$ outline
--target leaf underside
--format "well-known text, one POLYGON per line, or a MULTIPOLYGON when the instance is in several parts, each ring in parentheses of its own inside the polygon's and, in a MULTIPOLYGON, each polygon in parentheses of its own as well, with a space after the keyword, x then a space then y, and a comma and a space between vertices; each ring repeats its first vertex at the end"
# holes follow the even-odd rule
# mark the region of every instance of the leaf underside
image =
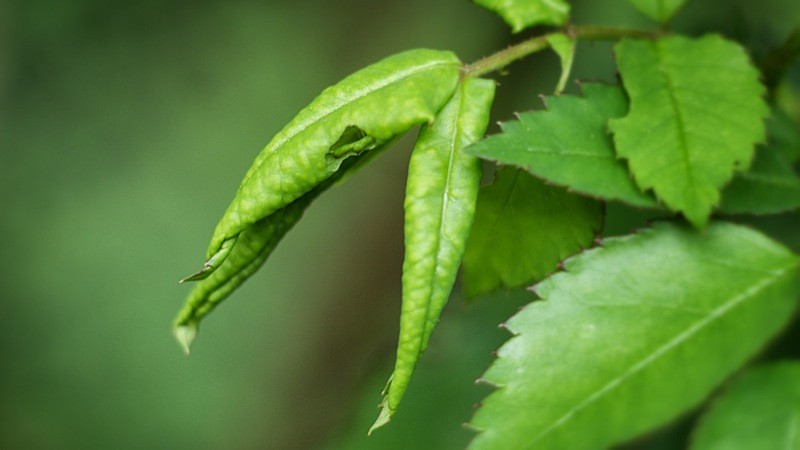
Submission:
POLYGON ((476 4, 499 14, 512 28, 513 33, 517 33, 529 27, 537 25, 562 25, 567 22, 571 6, 564 0, 474 0, 476 4))
POLYGON ((800 363, 787 361, 767 365, 750 370, 725 390, 723 394, 713 402, 709 410, 701 419, 698 427, 692 436, 691 450, 740 450, 763 449, 800 449, 800 367, 800 363))
POLYGON ((615 48, 624 86, 630 97, 630 110, 627 117, 610 121, 618 154, 628 160, 630 170, 642 190, 653 189, 657 197, 672 210, 681 212, 697 228, 705 225, 712 210, 719 202, 719 190, 733 175, 735 169, 744 170, 750 165, 755 143, 764 142, 764 125, 762 119, 768 115, 768 109, 762 98, 764 90, 758 79, 759 75, 740 46, 715 35, 710 35, 697 39, 671 36, 655 41, 622 40, 615 48))
POLYGON ((493 80, 469 78, 464 80, 452 98, 438 115, 434 124, 422 128, 410 160, 405 201, 405 251, 402 282, 402 307, 396 364, 387 389, 386 396, 381 405, 382 411, 371 431, 389 421, 398 407, 416 366, 427 346, 442 310, 449 298, 463 254, 475 211, 475 205, 482 175, 481 164, 477 158, 463 152, 464 148, 480 139, 488 126, 495 85, 493 80))
POLYGON ((652 196, 641 192, 631 177, 625 163, 617 158, 611 137, 606 129, 610 118, 622 117, 627 112, 627 101, 621 88, 595 83, 582 84, 583 97, 569 95, 546 97, 547 110, 521 113, 517 120, 501 124, 503 132, 489 137, 468 149, 468 151, 483 158, 524 168, 538 177, 586 195, 609 200, 619 200, 632 205, 646 207, 657 207, 656 203, 652 196))
POLYGON ((522 170, 507 167, 497 170, 493 183, 482 188, 479 195, 475 221, 468 241, 463 263, 463 282, 466 295, 471 297, 494 290, 503 286, 510 288, 528 285, 555 271, 559 262, 585 248, 589 247, 602 226, 602 206, 596 201, 569 193, 560 187, 546 185, 522 170))
POLYGON ((605 240, 603 246, 565 261, 565 269, 535 287, 542 300, 529 305, 507 322, 507 327, 515 336, 499 349, 496 360, 483 377, 498 389, 486 398, 470 424, 479 431, 470 448, 565 449, 575 450, 605 448, 661 425, 702 401, 712 389, 757 352, 792 316, 798 293, 798 257, 752 229, 726 223, 714 223, 702 231, 670 223, 660 223, 633 236, 605 240))

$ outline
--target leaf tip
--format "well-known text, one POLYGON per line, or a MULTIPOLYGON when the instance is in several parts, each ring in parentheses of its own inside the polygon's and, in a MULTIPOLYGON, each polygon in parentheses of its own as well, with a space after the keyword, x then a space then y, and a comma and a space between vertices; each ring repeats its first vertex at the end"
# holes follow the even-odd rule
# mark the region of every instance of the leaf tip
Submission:
POLYGON ((367 433, 369 437, 377 429, 382 427, 387 424, 391 421, 392 413, 386 401, 385 401, 380 404, 381 410, 377 419, 369 429, 367 433))
POLYGON ((185 277, 179 281, 179 284, 182 284, 186 282, 195 281, 199 281, 204 279, 208 277, 213 270, 210 264, 205 263, 200 271, 197 272, 185 277))
POLYGON ((190 322, 185 324, 175 326, 173 333, 175 337, 182 349, 185 355, 190 355, 190 348, 197 335, 198 327, 196 322, 190 322))

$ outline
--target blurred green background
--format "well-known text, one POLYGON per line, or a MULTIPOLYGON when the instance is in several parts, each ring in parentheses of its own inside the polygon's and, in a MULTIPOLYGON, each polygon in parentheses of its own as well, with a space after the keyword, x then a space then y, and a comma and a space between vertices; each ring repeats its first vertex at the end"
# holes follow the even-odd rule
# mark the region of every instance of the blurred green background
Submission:
MULTIPOLYGON (((403 190, 409 140, 377 160, 370 168, 322 197, 284 241, 264 268, 205 322, 191 357, 184 357, 170 335, 170 323, 189 289, 176 281, 199 267, 211 232, 250 163, 269 138, 324 87, 383 56, 412 47, 452 49, 468 62, 523 38, 510 35, 500 19, 465 0, 346 1, 199 1, 11 0, 0 3, 0 255, 0 449, 152 449, 461 448, 471 435, 462 425, 488 388, 473 383, 491 360, 491 352, 508 336, 496 326, 533 297, 527 292, 501 293, 467 308, 458 297, 449 306, 394 423, 367 439, 365 430, 375 417, 382 386, 391 369, 399 313, 403 190)), ((691 0, 675 26, 687 32, 712 28, 762 46, 778 43, 800 19, 800 4, 791 0, 720 2, 691 0)), ((539 93, 550 93, 558 75, 556 57, 543 53, 518 64, 501 80, 494 120, 509 119, 512 111, 540 107, 539 93)), ((624 1, 573 1, 575 23, 651 26, 624 1)), ((584 44, 577 58, 576 77, 615 81, 609 44, 584 44)), ((639 215, 623 210, 609 229, 620 233, 639 223, 639 215)), ((786 236, 798 249, 798 234, 785 225, 765 225, 786 236)), ((654 448, 671 438, 654 437, 642 445, 654 448)))

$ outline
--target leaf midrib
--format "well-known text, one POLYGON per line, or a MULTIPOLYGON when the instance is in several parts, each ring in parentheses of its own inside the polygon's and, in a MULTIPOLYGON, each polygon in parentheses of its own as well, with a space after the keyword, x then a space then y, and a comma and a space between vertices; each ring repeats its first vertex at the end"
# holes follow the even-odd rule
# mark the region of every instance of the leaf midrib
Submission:
POLYGON ((541 432, 530 442, 531 446, 545 438, 549 434, 567 423, 579 412, 583 410, 616 388, 629 378, 635 375, 676 347, 686 341, 705 327, 758 293, 785 275, 795 267, 794 264, 773 272, 772 276, 766 278, 712 311, 706 318, 699 320, 683 332, 674 337, 648 356, 640 360, 624 373, 613 379, 591 395, 585 400, 564 414, 550 426, 541 432))
POLYGON ((679 101, 675 94, 675 84, 668 70, 664 67, 666 64, 662 48, 657 41, 652 44, 655 48, 657 59, 659 60, 658 71, 661 75, 664 82, 671 107, 675 113, 675 122, 678 129, 678 138, 680 145, 681 155, 686 171, 689 184, 690 192, 695 192, 695 177, 690 158, 688 144, 686 137, 686 129, 684 113, 679 101))
POLYGON ((435 269, 439 267, 439 262, 442 257, 442 237, 444 233, 446 219, 445 214, 448 209, 450 201, 450 188, 452 183, 454 168, 454 163, 457 150, 457 144, 461 129, 460 124, 461 113, 464 107, 464 101, 467 96, 466 87, 462 86, 460 88, 458 103, 454 116, 453 123, 453 129, 449 143, 449 156, 447 174, 443 194, 442 206, 440 210, 439 223, 436 246, 436 251, 434 257, 434 271, 431 277, 429 286, 431 295, 429 300, 426 304, 425 313, 425 322, 424 333, 421 339, 416 353, 419 355, 422 350, 422 344, 424 340, 424 336, 429 333, 431 328, 430 321, 431 301, 436 290, 436 279, 437 272, 435 269))

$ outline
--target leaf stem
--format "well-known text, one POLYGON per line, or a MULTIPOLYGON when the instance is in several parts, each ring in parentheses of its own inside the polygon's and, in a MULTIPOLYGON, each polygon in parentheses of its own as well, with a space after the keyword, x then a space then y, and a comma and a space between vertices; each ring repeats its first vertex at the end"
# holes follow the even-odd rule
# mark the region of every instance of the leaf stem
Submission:
MULTIPOLYGON (((550 46, 546 35, 540 35, 511 46, 463 67, 462 78, 481 76, 502 69, 508 65, 529 55, 545 49, 550 46)), ((574 39, 599 40, 618 40, 625 37, 652 39, 659 36, 659 32, 637 29, 632 29, 587 25, 571 25, 564 28, 563 32, 574 39)))

